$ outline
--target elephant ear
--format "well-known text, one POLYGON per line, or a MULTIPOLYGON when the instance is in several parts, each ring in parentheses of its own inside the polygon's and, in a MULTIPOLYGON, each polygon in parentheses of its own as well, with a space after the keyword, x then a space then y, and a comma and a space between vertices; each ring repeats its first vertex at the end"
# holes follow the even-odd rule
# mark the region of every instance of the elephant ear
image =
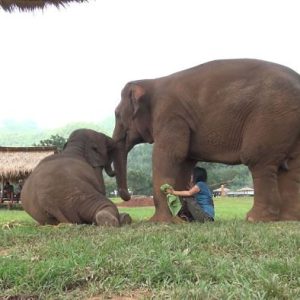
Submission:
POLYGON ((109 176, 113 176, 114 172, 111 170, 111 166, 115 149, 116 147, 115 143, 113 139, 105 135, 101 134, 101 135, 97 134, 96 138, 90 138, 86 141, 85 154, 87 160, 91 166, 96 167, 104 167, 107 172, 109 176))
POLYGON ((145 101, 145 99, 143 99, 143 96, 145 96, 146 92, 144 88, 141 86, 137 85, 133 85, 130 91, 130 97, 133 108, 133 117, 135 117, 139 111, 143 106, 145 101))
POLYGON ((146 89, 140 85, 136 85, 131 86, 130 97, 133 109, 133 119, 136 126, 136 129, 140 135, 141 135, 145 142, 153 143, 152 131, 150 126, 151 124, 151 111, 150 107, 149 98, 146 92, 146 89))
POLYGON ((106 147, 105 143, 99 150, 99 146, 93 141, 89 141, 86 143, 85 150, 85 157, 88 162, 91 166, 95 168, 98 167, 104 167, 106 163, 107 159, 107 155, 105 147, 106 147))

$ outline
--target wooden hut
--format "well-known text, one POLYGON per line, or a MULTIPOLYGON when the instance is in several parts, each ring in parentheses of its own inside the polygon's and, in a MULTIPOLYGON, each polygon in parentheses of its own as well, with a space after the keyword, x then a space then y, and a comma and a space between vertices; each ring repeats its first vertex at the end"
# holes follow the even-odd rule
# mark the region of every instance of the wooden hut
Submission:
POLYGON ((237 191, 244 194, 244 195, 248 195, 253 196, 254 194, 254 189, 249 187, 244 187, 238 190, 237 191))
MULTIPOLYGON (((3 191, 4 183, 5 181, 16 182, 21 179, 24 179, 29 176, 29 175, 40 161, 44 158, 48 156, 57 152, 57 147, 0 147, 0 168, 1 190, 1 201, 3 201, 4 194, 3 191)), ((11 194, 9 197, 10 198, 14 197, 11 194)))
POLYGON ((213 192, 214 196, 226 196, 227 194, 230 190, 230 189, 224 187, 224 185, 221 185, 221 187, 217 189, 214 189, 213 192))

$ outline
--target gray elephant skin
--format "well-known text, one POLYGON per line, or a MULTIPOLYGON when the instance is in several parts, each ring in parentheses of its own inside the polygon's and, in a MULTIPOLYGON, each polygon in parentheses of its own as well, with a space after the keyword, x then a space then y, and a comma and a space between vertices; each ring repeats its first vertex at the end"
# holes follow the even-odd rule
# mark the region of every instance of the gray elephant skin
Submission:
POLYGON ((111 166, 115 149, 113 140, 105 135, 89 129, 80 129, 73 132, 70 136, 62 152, 48 157, 41 161, 28 178, 25 183, 21 193, 21 202, 24 210, 42 225, 48 224, 55 225, 59 223, 94 224, 101 225, 118 226, 131 223, 131 217, 127 214, 119 214, 118 210, 115 204, 105 196, 105 189, 102 171, 104 167, 109 176, 115 176, 111 166))
POLYGON ((119 150, 120 157, 115 167, 120 194, 125 201, 129 199, 126 173, 128 152, 135 145, 141 143, 154 143, 153 152, 153 180, 155 211, 152 221, 172 221, 165 197, 160 191, 160 186, 165 183, 173 185, 176 190, 186 189, 192 169, 197 161, 217 162, 234 165, 245 164, 251 172, 255 191, 253 207, 247 214, 248 221, 300 220, 300 75, 288 68, 274 63, 251 59, 237 59, 212 61, 171 75, 155 79, 134 81, 127 84, 122 91, 122 98, 116 110, 116 124, 113 136, 119 150))

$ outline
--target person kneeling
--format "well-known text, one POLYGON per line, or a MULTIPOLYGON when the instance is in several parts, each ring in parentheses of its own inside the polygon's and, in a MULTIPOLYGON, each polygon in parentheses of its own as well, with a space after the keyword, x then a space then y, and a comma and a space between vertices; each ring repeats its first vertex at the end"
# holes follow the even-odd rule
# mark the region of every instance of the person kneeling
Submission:
POLYGON ((207 179, 207 174, 206 169, 198 167, 193 168, 193 174, 191 180, 193 186, 189 190, 179 191, 174 190, 170 188, 167 192, 176 196, 180 196, 181 198, 183 207, 182 212, 183 213, 179 212, 179 216, 188 220, 189 221, 196 221, 201 222, 210 221, 214 221, 214 208, 213 197, 212 193, 206 183, 207 179))

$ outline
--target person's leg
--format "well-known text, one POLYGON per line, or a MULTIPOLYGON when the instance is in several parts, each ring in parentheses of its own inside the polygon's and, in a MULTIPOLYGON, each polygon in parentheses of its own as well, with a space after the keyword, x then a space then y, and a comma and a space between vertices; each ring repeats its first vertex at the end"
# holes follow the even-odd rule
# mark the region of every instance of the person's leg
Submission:
POLYGON ((180 202, 181 200, 182 207, 178 214, 179 217, 189 222, 194 221, 194 219, 190 212, 188 208, 188 203, 191 199, 191 197, 180 197, 180 202))
POLYGON ((210 217, 207 213, 203 211, 199 205, 194 197, 191 197, 187 199, 185 197, 185 199, 187 206, 187 208, 189 212, 192 216, 194 220, 195 221, 199 222, 214 221, 214 219, 210 217))

